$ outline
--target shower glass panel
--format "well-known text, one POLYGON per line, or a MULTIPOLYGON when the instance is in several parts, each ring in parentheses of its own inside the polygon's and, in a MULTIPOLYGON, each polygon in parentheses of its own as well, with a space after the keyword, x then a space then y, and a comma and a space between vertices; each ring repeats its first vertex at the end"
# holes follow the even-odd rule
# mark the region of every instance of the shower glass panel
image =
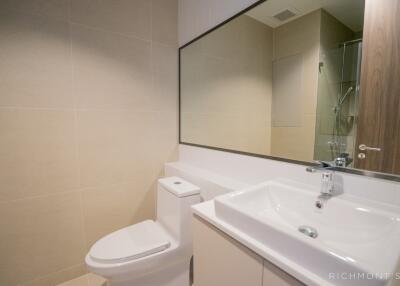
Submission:
POLYGON ((357 128, 358 105, 361 61, 362 47, 362 39, 357 39, 336 44, 333 48, 321 49, 318 86, 317 116, 316 125, 316 131, 314 155, 315 160, 334 162, 338 165, 347 166, 352 166, 357 128))

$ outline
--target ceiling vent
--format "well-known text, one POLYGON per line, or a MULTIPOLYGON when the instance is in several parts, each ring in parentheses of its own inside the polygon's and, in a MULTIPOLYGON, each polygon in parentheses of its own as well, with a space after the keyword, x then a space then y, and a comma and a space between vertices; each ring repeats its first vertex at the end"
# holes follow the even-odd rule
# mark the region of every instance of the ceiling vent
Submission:
POLYGON ((291 18, 297 15, 296 14, 293 10, 292 10, 286 9, 282 11, 273 16, 276 19, 282 22, 286 21, 291 18))

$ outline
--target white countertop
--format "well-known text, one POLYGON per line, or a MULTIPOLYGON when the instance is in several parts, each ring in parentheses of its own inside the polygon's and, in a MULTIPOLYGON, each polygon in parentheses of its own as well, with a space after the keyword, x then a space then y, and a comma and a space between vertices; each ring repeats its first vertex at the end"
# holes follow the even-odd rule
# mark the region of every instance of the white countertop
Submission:
POLYGON ((335 286, 330 282, 325 280, 299 265, 295 263, 271 249, 260 243, 251 237, 219 219, 215 214, 214 201, 212 200, 192 206, 193 213, 206 221, 233 238, 260 256, 269 261, 286 272, 307 285, 312 286, 335 286))

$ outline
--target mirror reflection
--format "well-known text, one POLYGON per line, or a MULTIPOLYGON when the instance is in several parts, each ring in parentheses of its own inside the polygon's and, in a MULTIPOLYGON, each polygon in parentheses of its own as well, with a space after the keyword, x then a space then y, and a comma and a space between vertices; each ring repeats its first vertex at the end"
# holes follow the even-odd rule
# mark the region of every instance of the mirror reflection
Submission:
MULTIPOLYGON (((394 169, 378 167, 379 162, 374 159, 381 150, 378 143, 360 132, 372 118, 364 116, 360 129, 360 90, 363 71, 363 50, 365 46, 363 39, 365 0, 268 0, 180 49, 181 69, 180 85, 181 111, 180 118, 181 142, 230 150, 307 162, 324 161, 336 166, 395 173, 394 169), (364 160, 370 158, 369 168, 364 160)), ((369 110, 376 114, 378 110, 369 110)))

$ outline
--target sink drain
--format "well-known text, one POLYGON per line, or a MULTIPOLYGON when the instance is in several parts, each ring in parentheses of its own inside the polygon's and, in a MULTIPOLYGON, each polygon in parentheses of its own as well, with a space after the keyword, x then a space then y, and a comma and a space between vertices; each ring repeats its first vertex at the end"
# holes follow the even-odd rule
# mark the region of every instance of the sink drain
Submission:
POLYGON ((303 225, 298 228, 299 232, 300 232, 312 238, 316 238, 318 237, 318 233, 316 229, 310 226, 307 226, 303 225))

